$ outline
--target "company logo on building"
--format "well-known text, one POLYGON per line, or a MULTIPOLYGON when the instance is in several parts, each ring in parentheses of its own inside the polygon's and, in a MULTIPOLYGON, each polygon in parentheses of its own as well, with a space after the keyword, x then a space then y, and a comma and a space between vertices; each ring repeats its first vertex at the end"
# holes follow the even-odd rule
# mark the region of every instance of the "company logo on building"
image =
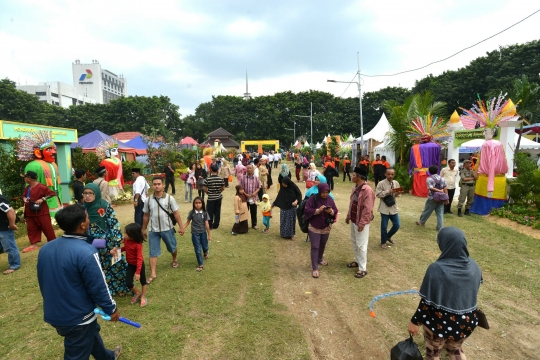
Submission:
POLYGON ((92 78, 93 75, 90 69, 86 69, 86 74, 82 73, 80 78, 79 81, 85 81, 83 80, 88 79, 92 78))

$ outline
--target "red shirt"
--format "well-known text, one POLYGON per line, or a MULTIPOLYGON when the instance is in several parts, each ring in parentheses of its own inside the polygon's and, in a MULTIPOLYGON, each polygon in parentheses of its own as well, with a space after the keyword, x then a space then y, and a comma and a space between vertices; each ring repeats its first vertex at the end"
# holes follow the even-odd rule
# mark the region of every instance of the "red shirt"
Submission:
POLYGON ((139 275, 141 271, 143 262, 142 244, 129 239, 124 238, 124 245, 120 250, 126 252, 126 260, 128 264, 132 265, 136 265, 136 274, 139 275))

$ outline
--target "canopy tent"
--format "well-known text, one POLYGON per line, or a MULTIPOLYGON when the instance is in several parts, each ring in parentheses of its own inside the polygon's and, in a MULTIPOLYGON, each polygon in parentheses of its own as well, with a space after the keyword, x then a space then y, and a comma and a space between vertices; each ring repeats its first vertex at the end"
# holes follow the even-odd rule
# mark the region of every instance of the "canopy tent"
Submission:
POLYGON ((375 154, 379 154, 382 156, 386 156, 386 160, 390 163, 391 167, 395 165, 396 161, 395 151, 383 143, 381 143, 381 144, 373 148, 373 153, 375 154))
MULTIPOLYGON (((373 153, 375 147, 379 146, 380 144, 384 143, 386 134, 393 131, 383 111, 380 119, 373 129, 367 133, 363 135, 364 144, 367 148, 368 153, 373 153)), ((357 143, 361 142, 361 137, 356 139, 357 143)))
POLYGON ((322 144, 318 142, 317 143, 315 146, 316 149, 320 149, 322 146, 322 144))
POLYGON ((110 139, 118 143, 118 148, 120 153, 131 154, 130 158, 134 159, 136 155, 136 149, 116 140, 112 137, 98 130, 96 130, 83 136, 78 138, 78 143, 71 143, 71 148, 74 149, 81 146, 83 153, 95 152, 97 147, 102 141, 110 139))
POLYGON ((198 145, 197 141, 195 140, 191 137, 187 136, 180 141, 180 145, 198 145))
MULTIPOLYGON (((531 140, 524 137, 522 137, 520 143, 520 149, 528 150, 535 149, 540 149, 540 143, 531 140)), ((462 143, 462 144, 460 148, 460 153, 463 147, 465 149, 464 150, 468 148, 476 148, 480 149, 482 145, 485 141, 484 139, 475 139, 462 143)), ((514 149, 516 145, 517 147, 518 136, 515 136, 514 141, 514 149)))
POLYGON ((143 155, 147 154, 147 149, 149 145, 155 148, 157 148, 162 144, 153 142, 149 144, 144 141, 142 137, 142 136, 139 135, 125 143, 126 146, 129 146, 135 148, 137 155, 143 155))

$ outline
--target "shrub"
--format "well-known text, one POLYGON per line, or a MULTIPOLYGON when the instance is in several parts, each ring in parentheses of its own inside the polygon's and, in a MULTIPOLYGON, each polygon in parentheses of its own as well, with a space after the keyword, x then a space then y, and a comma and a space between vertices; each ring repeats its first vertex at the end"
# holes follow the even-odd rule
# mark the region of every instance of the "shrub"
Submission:
POLYGON ((0 188, 4 196, 9 199, 13 208, 16 209, 23 206, 22 197, 26 184, 21 176, 24 172, 24 168, 27 162, 21 161, 18 160, 13 150, 16 148, 17 140, 8 140, 2 145, 0 145, 0 164, 2 164, 0 172, 0 188))
POLYGON ((535 206, 537 210, 540 210, 540 171, 534 161, 525 153, 518 153, 514 159, 518 175, 516 179, 509 182, 510 188, 510 196, 516 204, 527 206, 535 206))

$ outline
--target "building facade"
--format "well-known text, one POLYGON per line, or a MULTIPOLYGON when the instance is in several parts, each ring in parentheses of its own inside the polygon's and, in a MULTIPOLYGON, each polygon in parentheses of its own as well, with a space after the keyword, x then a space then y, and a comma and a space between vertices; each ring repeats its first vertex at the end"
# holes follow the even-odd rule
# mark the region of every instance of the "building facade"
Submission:
POLYGON ((73 105, 82 105, 88 103, 94 104, 98 102, 93 98, 78 93, 77 89, 73 86, 59 82, 51 82, 47 83, 43 83, 38 85, 17 85, 17 89, 21 90, 34 95, 38 96, 40 101, 66 108, 73 105))
POLYGON ((117 75, 109 70, 103 69, 97 60, 92 60, 92 64, 83 64, 77 59, 72 65, 73 78, 73 82, 79 93, 84 94, 102 104, 107 104, 111 101, 123 96, 127 96, 127 79, 121 75, 117 75))

